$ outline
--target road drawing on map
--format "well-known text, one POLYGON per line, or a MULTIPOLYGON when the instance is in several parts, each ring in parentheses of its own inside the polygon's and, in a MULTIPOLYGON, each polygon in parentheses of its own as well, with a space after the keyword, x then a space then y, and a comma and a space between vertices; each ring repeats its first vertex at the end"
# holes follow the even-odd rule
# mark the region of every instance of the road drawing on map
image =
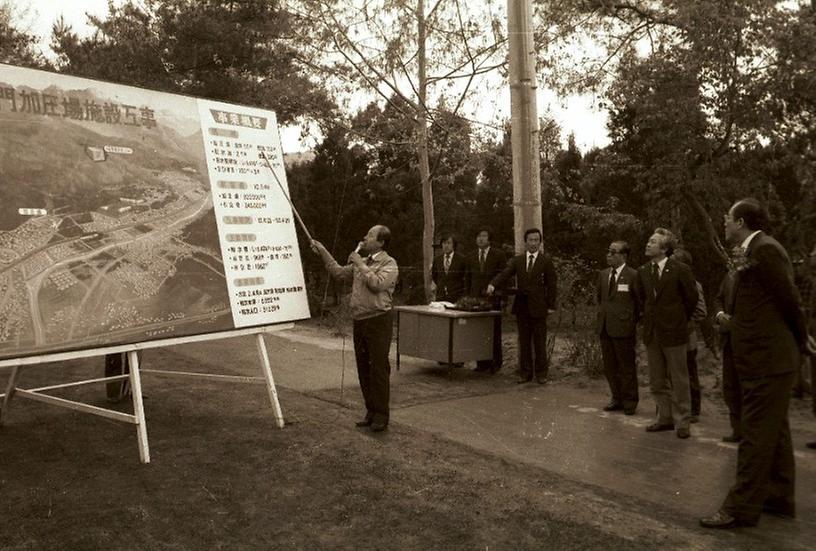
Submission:
MULTIPOLYGON (((119 124, 101 119, 94 113, 72 117, 23 109, 25 104, 16 97, 67 97, 81 106, 114 104, 113 92, 94 89, 21 88, 17 83, 15 103, 0 100, 0 274, 0 359, 60 350, 84 348, 225 330, 233 327, 198 115, 193 98, 174 98, 172 110, 161 107, 163 94, 145 92, 139 119, 119 124)), ((4 83, 0 74, 0 88, 15 89, 15 83, 4 83)))

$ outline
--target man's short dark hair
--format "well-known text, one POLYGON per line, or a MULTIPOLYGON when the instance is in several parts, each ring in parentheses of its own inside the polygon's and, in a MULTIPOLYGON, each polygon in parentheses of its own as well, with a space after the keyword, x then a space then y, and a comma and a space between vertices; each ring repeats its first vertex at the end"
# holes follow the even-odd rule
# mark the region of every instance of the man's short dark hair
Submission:
POLYGON ((452 244, 454 249, 455 250, 458 244, 457 240, 454 235, 450 234, 442 234, 442 235, 439 240, 439 244, 440 246, 446 241, 449 239, 452 240, 452 244))
POLYGON ((768 227, 769 216, 765 208, 760 201, 754 198, 750 197, 737 201, 732 208, 732 219, 735 221, 743 219, 746 228, 752 231, 764 230, 768 227))
POLYGON ((628 259, 631 251, 630 245, 625 241, 621 240, 617 240, 611 244, 617 244, 619 249, 620 254, 624 256, 628 259))
POLYGON ((690 252, 684 249, 679 248, 674 251, 672 256, 674 259, 685 264, 690 268, 693 268, 693 258, 690 252))
POLYGON ((671 256, 677 246, 677 239, 675 235, 670 230, 660 227, 659 227, 654 230, 654 234, 659 234, 662 238, 662 243, 661 248, 665 250, 666 256, 671 256))
POLYGON ((530 228, 525 231, 524 236, 524 241, 526 241, 528 235, 536 233, 539 235, 540 239, 543 239, 543 236, 541 230, 537 228, 530 228))
POLYGON ((485 227, 484 227, 477 229, 477 230, 474 235, 474 237, 478 237, 480 233, 484 232, 487 233, 489 243, 490 242, 492 241, 492 233, 490 229, 485 227))
POLYGON ((383 225, 380 225, 377 237, 376 239, 382 243, 382 248, 386 249, 391 239, 391 233, 389 228, 383 225))

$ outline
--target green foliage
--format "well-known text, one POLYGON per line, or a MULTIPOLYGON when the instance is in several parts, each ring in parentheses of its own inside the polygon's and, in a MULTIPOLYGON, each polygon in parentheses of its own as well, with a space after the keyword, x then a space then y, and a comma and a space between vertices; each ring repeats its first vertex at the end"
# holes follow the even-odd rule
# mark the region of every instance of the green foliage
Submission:
POLYGON ((0 2, 0 63, 36 68, 48 68, 48 63, 42 55, 37 45, 37 37, 23 30, 18 27, 18 16, 12 3, 6 0, 0 2))
POLYGON ((205 0, 144 0, 136 3, 130 0, 121 5, 110 4, 106 18, 89 17, 95 32, 91 37, 80 38, 61 20, 54 25, 52 47, 59 57, 60 71, 76 75, 273 109, 282 123, 287 123, 302 115, 318 116, 331 110, 332 104, 324 90, 310 80, 296 60, 289 34, 290 17, 277 1, 259 0, 205 0))

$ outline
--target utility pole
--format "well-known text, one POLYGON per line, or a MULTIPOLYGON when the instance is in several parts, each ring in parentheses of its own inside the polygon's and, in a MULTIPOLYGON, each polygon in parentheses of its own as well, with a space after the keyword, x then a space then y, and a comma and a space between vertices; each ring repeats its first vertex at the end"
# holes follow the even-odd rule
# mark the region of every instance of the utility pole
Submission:
POLYGON ((541 189, 539 166, 539 124, 537 112, 535 58, 532 19, 532 0, 508 0, 509 76, 511 96, 511 133, 514 222, 514 237, 516 251, 523 251, 524 244, 523 235, 525 230, 532 227, 542 228, 541 189))

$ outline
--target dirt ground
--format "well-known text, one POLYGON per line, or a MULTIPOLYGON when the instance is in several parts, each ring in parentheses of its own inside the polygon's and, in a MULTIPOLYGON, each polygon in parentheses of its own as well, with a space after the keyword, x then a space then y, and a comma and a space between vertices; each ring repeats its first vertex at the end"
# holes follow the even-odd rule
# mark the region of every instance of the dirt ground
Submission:
MULTIPOLYGON (((274 547, 307 549, 737 549, 745 547, 727 533, 692 530, 677 521, 673 512, 643 501, 572 481, 526 464, 509 461, 394 422, 387 433, 375 434, 353 427, 359 414, 357 388, 346 388, 348 400, 338 403, 338 389, 309 393, 279 388, 288 424, 282 431, 275 427, 263 384, 237 384, 143 375, 152 464, 139 465, 133 427, 24 400, 15 401, 7 423, 0 431, 0 549, 262 549, 274 547)), ((26 369, 21 384, 28 387, 99 376, 101 359, 26 369)), ((195 372, 201 364, 169 348, 151 352, 150 362, 171 369, 195 372)), ((59 394, 105 407, 104 389, 93 385, 59 394)), ((573 384, 602 387, 601 381, 585 379, 578 370, 561 366, 552 374, 573 384)), ((434 399, 431 386, 403 396, 414 401, 434 399)), ((791 417, 807 423, 809 412, 803 404, 791 417)), ((513 335, 508 333, 508 364, 513 364, 513 335)), ((709 388, 707 404, 716 402, 709 388)))

